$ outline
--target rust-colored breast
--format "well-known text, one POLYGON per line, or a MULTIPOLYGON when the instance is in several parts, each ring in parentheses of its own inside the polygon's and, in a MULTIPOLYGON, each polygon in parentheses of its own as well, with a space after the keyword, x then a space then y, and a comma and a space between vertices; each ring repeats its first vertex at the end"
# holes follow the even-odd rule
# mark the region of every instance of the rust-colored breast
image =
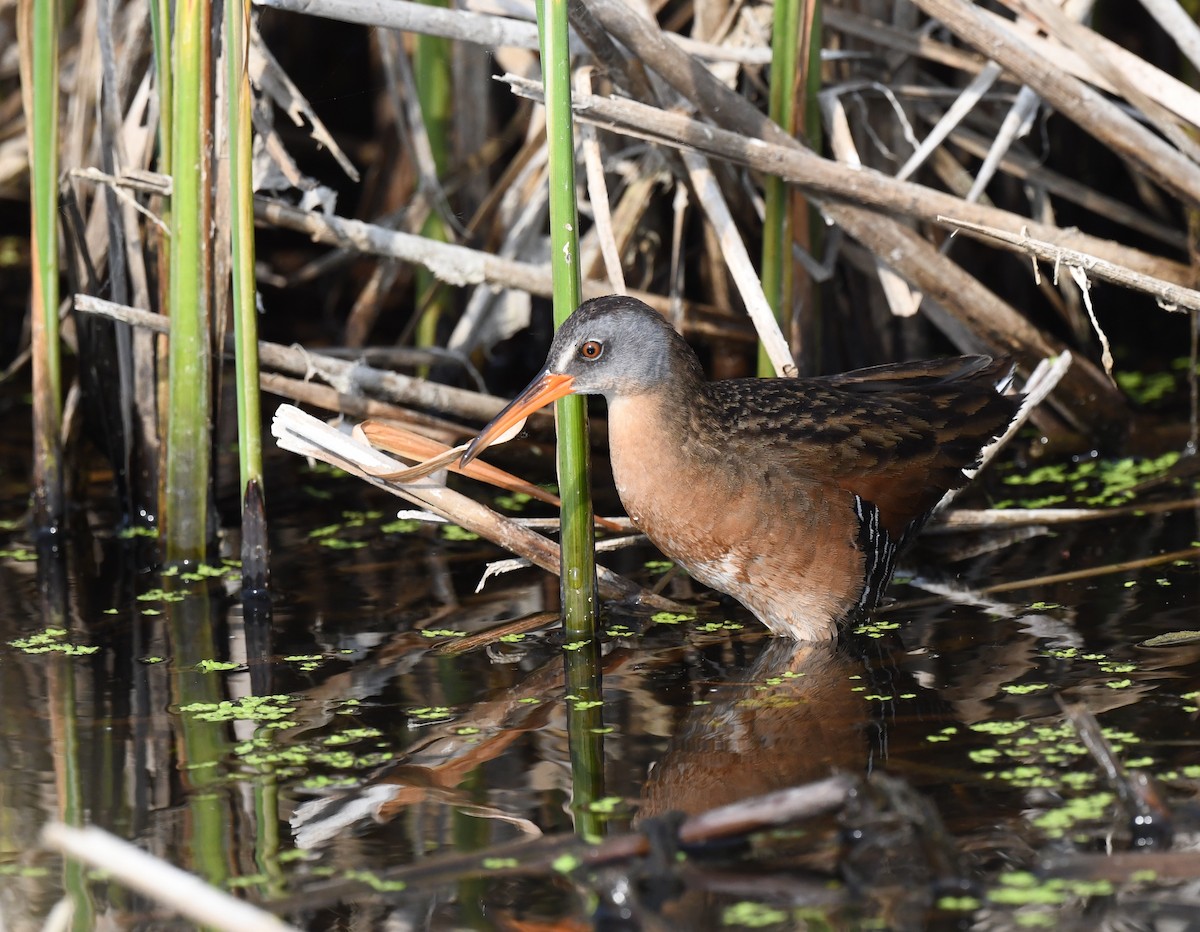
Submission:
POLYGON ((742 449, 722 449, 718 436, 698 434, 679 422, 678 413, 650 395, 617 399, 610 405, 609 432, 613 471, 619 493, 631 519, 664 552, 700 581, 737 598, 775 633, 807 641, 835 636, 838 622, 858 605, 864 582, 864 556, 858 544, 859 531, 853 494, 831 484, 789 474, 769 458, 755 458, 742 449))

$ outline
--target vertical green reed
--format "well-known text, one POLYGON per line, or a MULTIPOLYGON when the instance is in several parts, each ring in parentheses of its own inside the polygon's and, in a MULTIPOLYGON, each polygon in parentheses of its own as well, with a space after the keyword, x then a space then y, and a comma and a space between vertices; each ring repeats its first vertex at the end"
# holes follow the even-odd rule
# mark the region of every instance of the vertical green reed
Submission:
MULTIPOLYGON (((538 0, 537 9, 546 106, 550 185, 549 204, 553 282, 553 302, 556 325, 561 325, 580 303, 581 295, 575 192, 573 124, 568 36, 567 0, 538 0)), ((582 397, 570 396, 557 402, 558 472, 562 505, 561 525, 562 565, 561 581, 565 631, 569 643, 594 637, 596 612, 594 549, 586 404, 582 397)))
MULTIPOLYGON (((793 264, 791 257, 793 234, 790 187, 781 179, 769 174, 764 182, 765 212, 763 235, 761 276, 765 295, 781 325, 785 324, 791 308, 793 295, 793 264)), ((794 134, 795 96, 799 53, 799 12, 801 0, 775 0, 772 38, 772 59, 770 79, 769 117, 790 134, 794 134)), ((758 369, 759 376, 772 376, 775 370, 764 348, 760 343, 758 369)))
MULTIPOLYGON (((418 98, 438 178, 442 178, 450 161, 451 135, 450 131, 453 102, 453 49, 450 41, 441 37, 419 34, 415 37, 414 72, 418 98)), ((416 335, 417 346, 429 347, 437 345, 437 329, 446 301, 446 292, 432 274, 422 266, 417 269, 415 280, 421 315, 416 335)), ((434 210, 429 214, 421 230, 422 236, 441 242, 449 241, 445 220, 434 210)), ((446 0, 422 0, 428 5, 446 7, 446 0)))
POLYGON ((257 340, 257 317, 252 172, 251 91, 247 67, 250 3, 246 0, 233 0, 226 9, 225 26, 227 73, 228 131, 230 163, 230 192, 233 224, 231 232, 234 328, 235 338, 240 477, 243 493, 252 481, 262 482, 262 447, 257 340))
POLYGON ((210 467, 210 369, 209 348, 208 225, 211 218, 208 150, 211 121, 211 88, 210 51, 211 7, 207 0, 176 0, 172 62, 172 163, 173 186, 170 254, 169 311, 172 330, 169 349, 167 457, 161 512, 165 534, 165 551, 168 562, 203 560, 208 542, 207 514, 210 467))
MULTIPOLYGON (((604 771, 600 650, 596 634, 597 606, 586 404, 582 397, 572 396, 557 401, 558 471, 561 501, 561 587, 566 641, 565 672, 568 701, 568 730, 573 780, 572 808, 577 832, 586 839, 597 838, 604 828, 591 807, 604 793, 604 771)), ((555 325, 560 326, 581 302, 577 213, 575 195, 573 123, 568 35, 568 0, 538 0, 537 6, 545 98, 550 181, 549 204, 555 325)))
MULTIPOLYGON (((47 656, 43 704, 38 711, 49 725, 51 740, 48 750, 52 757, 55 777, 55 816, 65 824, 82 828, 89 820, 89 800, 94 797, 85 788, 91 789, 97 777, 95 759, 86 759, 81 747, 81 731, 87 731, 80 718, 93 708, 88 700, 93 697, 86 668, 78 657, 61 655, 47 656)), ((64 560, 39 560, 37 567, 37 607, 43 629, 70 629, 73 620, 66 566, 64 560)), ((62 864, 62 889, 72 905, 72 929, 93 929, 96 916, 89 873, 80 862, 66 857, 62 864)))
POLYGON ((181 597, 167 599, 165 623, 171 651, 170 702, 182 712, 174 719, 175 764, 187 791, 186 827, 190 864, 184 865, 210 883, 219 887, 230 877, 232 823, 227 778, 221 771, 231 752, 228 722, 204 721, 190 707, 216 708, 227 696, 221 678, 202 670, 202 661, 226 657, 216 625, 217 604, 207 586, 183 586, 177 577, 167 577, 163 582, 168 591, 181 597))
MULTIPOLYGON (((806 120, 805 130, 810 139, 820 130, 815 95, 820 86, 821 0, 776 0, 773 31, 769 107, 769 117, 792 136, 798 132, 797 115, 803 113, 806 120), (806 79, 804 99, 799 96, 802 77, 806 79)), ((765 200, 761 277, 765 295, 785 332, 795 298, 794 264, 791 251, 798 232, 795 227, 798 216, 794 208, 798 196, 777 176, 767 176, 764 186, 765 200)), ((772 376, 775 370, 760 344, 758 370, 760 376, 772 376)))
POLYGON ((58 310, 59 301, 58 228, 58 39, 59 7, 57 0, 22 0, 18 9, 18 28, 20 33, 23 99, 29 143, 31 202, 33 422, 33 522, 38 530, 56 530, 64 516, 61 438, 62 405, 58 310))
POLYGON ((158 141, 159 145, 158 169, 161 173, 170 174, 172 170, 172 112, 173 90, 171 54, 171 20, 170 16, 171 0, 150 0, 149 7, 157 89, 160 104, 159 109, 158 141))

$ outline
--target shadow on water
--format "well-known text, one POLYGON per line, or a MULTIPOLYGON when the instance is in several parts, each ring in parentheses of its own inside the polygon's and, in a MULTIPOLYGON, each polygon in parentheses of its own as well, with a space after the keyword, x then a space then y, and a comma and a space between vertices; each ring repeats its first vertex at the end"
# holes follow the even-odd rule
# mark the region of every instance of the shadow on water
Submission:
MULTIPOLYGON (((694 618, 640 615, 612 606, 597 656, 568 651, 539 614, 555 610, 556 584, 530 569, 475 585, 495 549, 455 531, 394 521, 390 505, 331 475, 301 469, 272 516, 274 605, 241 609, 231 566, 165 578, 149 566, 147 542, 99 534, 38 562, 11 530, 0 569, 0 911, 6 930, 35 929, 64 894, 74 902, 76 929, 114 922, 137 928, 183 927, 152 902, 39 848, 39 831, 47 821, 98 825, 241 896, 277 907, 300 928, 589 926, 666 928, 801 927, 808 921, 913 928, 974 922, 1087 928, 1128 915, 1168 917, 1197 904, 1166 881, 1181 862, 1154 861, 1158 873, 1104 874, 1088 857, 1134 844, 1128 806, 1063 716, 1058 696, 1096 713, 1121 768, 1157 780, 1180 838, 1192 833, 1190 803, 1200 785, 1200 750, 1194 737, 1200 643, 1139 647, 1151 637, 1196 627, 1197 564, 1183 562, 981 596, 988 584, 1189 547, 1199 536, 1194 512, 1063 530, 991 552, 945 553, 917 562, 946 575, 892 588, 899 606, 877 614, 841 645, 795 645, 774 641, 737 605, 706 603, 694 618), (845 774, 856 788, 833 813, 678 847, 673 831, 683 816, 828 778, 845 774), (465 635, 529 616, 531 629, 460 649, 465 635), (587 851, 637 837, 636 856, 582 864, 587 851)), ((614 559, 645 580, 662 571, 646 546, 614 559)), ((667 593, 686 602, 690 583, 678 578, 667 593)), ((3 515, 23 507, 14 494, 3 515)))

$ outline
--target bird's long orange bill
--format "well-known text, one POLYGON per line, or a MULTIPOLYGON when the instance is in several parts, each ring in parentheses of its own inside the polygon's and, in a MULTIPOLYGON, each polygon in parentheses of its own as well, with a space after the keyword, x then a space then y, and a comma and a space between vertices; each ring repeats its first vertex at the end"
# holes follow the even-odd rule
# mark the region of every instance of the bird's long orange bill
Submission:
POLYGON ((574 392, 574 376, 547 372, 543 372, 518 396, 491 421, 469 445, 460 462, 463 468, 491 444, 510 439, 519 432, 528 416, 551 402, 574 392))

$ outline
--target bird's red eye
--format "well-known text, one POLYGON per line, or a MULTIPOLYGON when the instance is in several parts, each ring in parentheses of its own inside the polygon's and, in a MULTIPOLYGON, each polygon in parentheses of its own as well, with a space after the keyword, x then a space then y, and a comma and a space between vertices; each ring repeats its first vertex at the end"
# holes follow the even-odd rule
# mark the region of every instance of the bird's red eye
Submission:
POLYGON ((585 359, 590 360, 596 360, 603 354, 603 345, 600 341, 590 340, 582 344, 579 348, 579 355, 585 359))

